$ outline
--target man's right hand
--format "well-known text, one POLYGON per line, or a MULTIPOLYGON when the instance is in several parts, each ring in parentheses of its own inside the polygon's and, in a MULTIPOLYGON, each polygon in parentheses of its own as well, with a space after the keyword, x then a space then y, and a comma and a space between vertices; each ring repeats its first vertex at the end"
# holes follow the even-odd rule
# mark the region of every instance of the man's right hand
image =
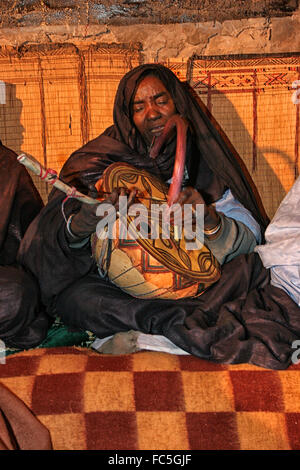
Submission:
MULTIPOLYGON (((118 211, 119 201, 119 196, 128 196, 128 208, 133 202, 137 191, 133 188, 128 195, 128 191, 124 188, 115 189, 102 201, 97 204, 89 204, 83 203, 79 212, 73 216, 70 225, 71 234, 66 231, 69 241, 81 240, 88 237, 96 232, 97 223, 103 218, 100 216, 96 216, 98 205, 103 203, 107 204, 111 204, 115 211, 118 211), (74 237, 71 236, 72 233, 74 237)), ((99 195, 95 187, 91 187, 88 196, 96 199, 99 195)))

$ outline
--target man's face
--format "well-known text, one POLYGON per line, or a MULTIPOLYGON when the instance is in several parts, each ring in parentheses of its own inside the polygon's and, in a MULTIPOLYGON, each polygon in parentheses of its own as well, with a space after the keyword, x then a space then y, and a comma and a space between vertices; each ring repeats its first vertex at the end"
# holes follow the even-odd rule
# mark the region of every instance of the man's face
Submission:
POLYGON ((161 81, 156 76, 148 76, 143 79, 139 85, 136 91, 133 102, 133 121, 138 130, 149 145, 152 141, 154 136, 160 136, 162 133, 165 125, 170 117, 176 114, 176 108, 171 96, 161 81))

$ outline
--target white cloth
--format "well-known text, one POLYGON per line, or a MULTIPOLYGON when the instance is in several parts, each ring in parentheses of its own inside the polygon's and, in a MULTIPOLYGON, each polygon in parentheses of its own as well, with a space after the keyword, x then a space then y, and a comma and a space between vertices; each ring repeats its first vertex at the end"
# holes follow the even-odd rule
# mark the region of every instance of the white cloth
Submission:
MULTIPOLYGON (((168 339, 166 337, 159 335, 143 334, 145 333, 138 332, 137 343, 137 347, 139 351, 144 350, 163 352, 171 354, 180 355, 189 355, 189 353, 185 351, 178 347, 168 339)), ((105 338, 96 338, 94 342, 93 342, 90 347, 98 351, 101 346, 114 336, 110 336, 105 338)))
POLYGON ((293 186, 281 203, 265 233, 266 244, 257 246, 255 250, 260 256, 265 267, 271 270, 271 284, 285 290, 298 305, 300 305, 300 178, 299 176, 293 186))

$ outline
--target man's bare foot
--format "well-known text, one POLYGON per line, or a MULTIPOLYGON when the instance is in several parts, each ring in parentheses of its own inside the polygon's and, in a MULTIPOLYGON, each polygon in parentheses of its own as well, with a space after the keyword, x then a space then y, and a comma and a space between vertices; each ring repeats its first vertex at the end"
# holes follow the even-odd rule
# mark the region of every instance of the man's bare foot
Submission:
POLYGON ((98 349, 97 349, 99 353, 106 354, 111 354, 115 355, 128 354, 136 352, 140 350, 137 343, 139 332, 137 331, 131 330, 127 332, 122 332, 115 334, 112 338, 107 341, 98 349))

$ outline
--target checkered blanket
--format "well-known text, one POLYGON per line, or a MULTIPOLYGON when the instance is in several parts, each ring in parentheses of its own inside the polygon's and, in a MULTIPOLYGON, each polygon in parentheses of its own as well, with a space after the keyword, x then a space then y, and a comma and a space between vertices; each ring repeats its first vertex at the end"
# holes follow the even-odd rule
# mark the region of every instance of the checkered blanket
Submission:
POLYGON ((154 352, 141 352, 130 355, 119 356, 101 355, 89 349, 74 347, 60 347, 47 349, 35 349, 7 357, 5 364, 0 364, 0 381, 26 403, 36 416, 50 431, 54 449, 82 450, 209 450, 300 449, 300 365, 294 365, 284 371, 272 371, 250 365, 219 365, 190 356, 177 356, 154 352))

